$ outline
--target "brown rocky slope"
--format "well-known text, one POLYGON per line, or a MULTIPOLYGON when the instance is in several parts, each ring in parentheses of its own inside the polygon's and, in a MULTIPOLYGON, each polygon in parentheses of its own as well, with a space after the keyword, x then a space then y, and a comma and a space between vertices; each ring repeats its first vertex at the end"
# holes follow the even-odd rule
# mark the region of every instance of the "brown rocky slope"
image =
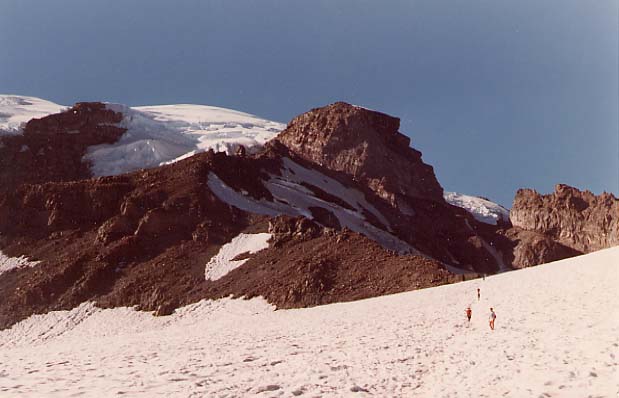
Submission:
POLYGON ((27 254, 43 262, 33 267, 17 269, 0 275, 0 290, 4 293, 0 306, 0 327, 5 327, 32 314, 73 307, 84 301, 94 300, 103 306, 137 306, 146 310, 160 309, 164 314, 177 306, 207 298, 216 298, 230 295, 263 296, 280 307, 306 306, 370 296, 446 283, 455 279, 440 263, 422 257, 392 253, 357 233, 327 228, 303 218, 271 217, 246 212, 224 202, 211 192, 207 184, 209 173, 215 173, 231 185, 247 191, 251 198, 268 200, 269 194, 260 183, 266 170, 276 171, 281 160, 272 153, 253 158, 233 157, 220 153, 203 153, 172 165, 118 176, 67 182, 23 185, 16 191, 3 195, 0 204, 0 246, 7 255, 27 254), (222 245, 241 232, 262 232, 273 231, 272 248, 259 253, 246 264, 217 281, 204 281, 204 266, 222 245))

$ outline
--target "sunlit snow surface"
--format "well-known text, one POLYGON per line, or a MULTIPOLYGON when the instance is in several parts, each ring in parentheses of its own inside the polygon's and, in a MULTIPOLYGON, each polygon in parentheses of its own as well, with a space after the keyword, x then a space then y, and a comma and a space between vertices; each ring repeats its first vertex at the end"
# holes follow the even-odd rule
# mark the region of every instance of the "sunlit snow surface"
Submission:
POLYGON ((4 273, 17 268, 27 267, 31 267, 39 264, 39 261, 29 261, 26 257, 22 256, 18 257, 10 257, 6 255, 0 250, 0 274, 4 273))
POLYGON ((241 144, 250 152, 255 151, 284 128, 284 124, 262 119, 246 113, 211 106, 182 104, 176 105, 130 107, 114 104, 107 104, 108 108, 125 115, 119 126, 128 129, 117 143, 90 147, 85 158, 93 163, 92 170, 94 175, 100 176, 121 174, 143 168, 149 168, 177 161, 209 149, 219 152, 234 153, 241 144))
POLYGON ((499 220, 505 221, 505 222, 509 221, 509 210, 500 205, 485 199, 478 197, 461 194, 454 192, 444 192, 444 198, 449 204, 463 208, 473 215, 476 220, 492 225, 496 225, 499 220))
POLYGON ((60 112, 67 107, 48 101, 34 97, 11 95, 6 95, 0 94, 0 136, 5 135, 9 135, 20 134, 24 123, 34 118, 40 118, 50 114, 60 112))
POLYGON ((132 396, 214 397, 275 396, 370 397, 414 396, 425 397, 616 397, 618 385, 619 330, 618 287, 619 283, 619 247, 584 256, 468 282, 354 302, 304 309, 275 311, 261 299, 205 301, 182 308, 169 317, 156 317, 127 308, 101 310, 87 303, 73 310, 34 316, 0 333, 0 397, 132 396), (495 331, 488 330, 488 309, 494 306, 497 316, 495 331), (469 326, 464 311, 471 304, 473 320, 469 326), (477 302, 476 289, 481 288, 481 301, 477 302))

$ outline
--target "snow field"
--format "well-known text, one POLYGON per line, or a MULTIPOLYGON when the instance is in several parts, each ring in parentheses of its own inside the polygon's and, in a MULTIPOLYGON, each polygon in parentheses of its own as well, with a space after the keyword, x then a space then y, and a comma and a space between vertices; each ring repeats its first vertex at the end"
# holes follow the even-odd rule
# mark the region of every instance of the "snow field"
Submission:
POLYGON ((247 234, 241 233, 226 244, 222 246, 218 253, 208 262, 205 268, 205 276, 206 280, 217 280, 224 276, 228 273, 244 264, 248 259, 237 260, 233 261, 236 256, 244 253, 248 253, 252 254, 269 247, 268 240, 273 236, 269 233, 247 234))
POLYGON ((0 395, 4 397, 109 396, 122 394, 133 397, 172 396, 176 397, 315 396, 329 397, 404 396, 435 397, 616 397, 618 385, 619 313, 617 307, 619 275, 619 246, 580 257, 457 284, 365 300, 304 309, 275 311, 261 299, 205 301, 179 309, 170 317, 155 317, 126 308, 100 310, 87 303, 73 310, 32 317, 0 333, 0 395), (488 330, 488 311, 492 305, 497 313, 496 331, 488 330), (463 311, 472 304, 473 316, 470 326, 463 311), (481 300, 477 302, 476 289, 481 288, 481 300))

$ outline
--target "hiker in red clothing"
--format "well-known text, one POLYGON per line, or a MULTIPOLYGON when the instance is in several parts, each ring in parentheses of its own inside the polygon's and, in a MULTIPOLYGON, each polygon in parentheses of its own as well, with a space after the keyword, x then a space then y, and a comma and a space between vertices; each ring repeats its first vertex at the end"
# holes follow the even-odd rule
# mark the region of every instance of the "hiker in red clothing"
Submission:
POLYGON ((466 311, 466 315, 468 319, 469 323, 470 323, 472 314, 472 311, 470 307, 471 306, 467 307, 466 311))
POLYGON ((496 317, 496 315, 493 309, 494 308, 490 308, 489 321, 489 325, 491 330, 494 330, 494 325, 496 317))

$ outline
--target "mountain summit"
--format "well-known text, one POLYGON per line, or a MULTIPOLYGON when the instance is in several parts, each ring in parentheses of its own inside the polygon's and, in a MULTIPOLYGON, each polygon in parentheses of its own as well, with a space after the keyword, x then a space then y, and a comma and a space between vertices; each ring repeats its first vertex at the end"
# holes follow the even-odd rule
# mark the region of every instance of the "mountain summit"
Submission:
POLYGON ((275 140, 281 142, 293 153, 301 158, 311 161, 329 169, 347 174, 360 183, 366 185, 393 206, 405 212, 410 206, 408 201, 412 198, 423 198, 443 203, 443 191, 434 174, 433 168, 422 161, 420 152, 410 147, 410 139, 398 131, 400 124, 400 119, 378 112, 342 102, 338 102, 321 108, 317 108, 294 118, 275 140))

